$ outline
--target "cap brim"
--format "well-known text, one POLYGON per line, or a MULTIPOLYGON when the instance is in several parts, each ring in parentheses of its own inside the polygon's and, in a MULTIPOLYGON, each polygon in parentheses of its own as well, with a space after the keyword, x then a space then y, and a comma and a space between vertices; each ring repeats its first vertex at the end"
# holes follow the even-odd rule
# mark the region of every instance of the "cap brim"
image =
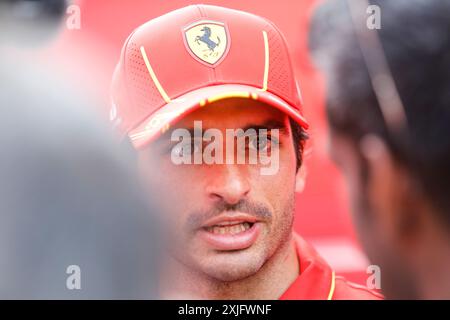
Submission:
POLYGON ((142 149, 155 139, 160 135, 169 129, 171 124, 190 113, 210 103, 220 100, 231 98, 246 98, 260 101, 272 106, 287 114, 289 116, 305 129, 308 129, 308 123, 298 110, 279 97, 269 92, 250 86, 245 85, 225 84, 205 87, 192 91, 172 100, 147 118, 139 125, 127 133, 133 145, 137 149, 142 149))

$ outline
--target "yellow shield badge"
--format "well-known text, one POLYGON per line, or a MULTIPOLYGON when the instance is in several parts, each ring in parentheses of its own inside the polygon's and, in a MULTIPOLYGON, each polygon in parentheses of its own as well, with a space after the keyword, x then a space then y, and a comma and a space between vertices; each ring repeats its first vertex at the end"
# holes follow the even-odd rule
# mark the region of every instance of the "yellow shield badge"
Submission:
POLYGON ((223 60, 228 52, 230 45, 230 39, 227 27, 224 23, 203 20, 184 28, 184 34, 185 44, 190 54, 198 61, 209 66, 215 66, 223 60))

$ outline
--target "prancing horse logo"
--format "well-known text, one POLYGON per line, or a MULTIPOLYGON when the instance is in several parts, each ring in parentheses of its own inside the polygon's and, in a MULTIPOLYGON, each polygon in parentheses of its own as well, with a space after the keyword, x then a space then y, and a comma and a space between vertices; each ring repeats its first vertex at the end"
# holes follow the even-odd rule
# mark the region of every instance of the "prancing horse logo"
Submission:
POLYGON ((207 21, 203 20, 184 28, 185 43, 189 53, 197 60, 202 63, 206 64, 209 66, 214 66, 221 62, 226 55, 229 48, 229 34, 225 24, 213 21, 207 21))
POLYGON ((195 41, 198 45, 200 40, 201 41, 205 43, 210 51, 214 51, 214 48, 220 45, 220 38, 221 37, 217 36, 217 43, 211 40, 211 28, 206 26, 200 30, 204 32, 202 36, 197 36, 195 40, 195 41))

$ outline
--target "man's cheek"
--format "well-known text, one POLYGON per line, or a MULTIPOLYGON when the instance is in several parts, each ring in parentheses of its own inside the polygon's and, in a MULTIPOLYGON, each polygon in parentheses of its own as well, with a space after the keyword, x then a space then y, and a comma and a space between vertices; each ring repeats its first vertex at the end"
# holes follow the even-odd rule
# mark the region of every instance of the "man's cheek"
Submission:
POLYGON ((183 250, 190 244, 190 233, 187 232, 185 226, 179 217, 174 216, 169 219, 165 220, 168 222, 166 225, 165 235, 167 243, 172 247, 172 249, 176 251, 183 250))

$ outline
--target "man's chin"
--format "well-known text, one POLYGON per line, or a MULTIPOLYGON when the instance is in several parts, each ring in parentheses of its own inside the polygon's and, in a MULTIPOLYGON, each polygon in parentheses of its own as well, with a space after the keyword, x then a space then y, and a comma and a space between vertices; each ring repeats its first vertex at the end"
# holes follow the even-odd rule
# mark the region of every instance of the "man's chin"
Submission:
POLYGON ((201 263, 197 264, 197 269, 201 272, 208 276, 208 277, 218 281, 229 282, 238 281, 254 275, 259 271, 264 264, 266 260, 261 254, 256 254, 248 252, 244 252, 245 250, 242 252, 222 252, 214 253, 214 255, 202 260, 201 263))

